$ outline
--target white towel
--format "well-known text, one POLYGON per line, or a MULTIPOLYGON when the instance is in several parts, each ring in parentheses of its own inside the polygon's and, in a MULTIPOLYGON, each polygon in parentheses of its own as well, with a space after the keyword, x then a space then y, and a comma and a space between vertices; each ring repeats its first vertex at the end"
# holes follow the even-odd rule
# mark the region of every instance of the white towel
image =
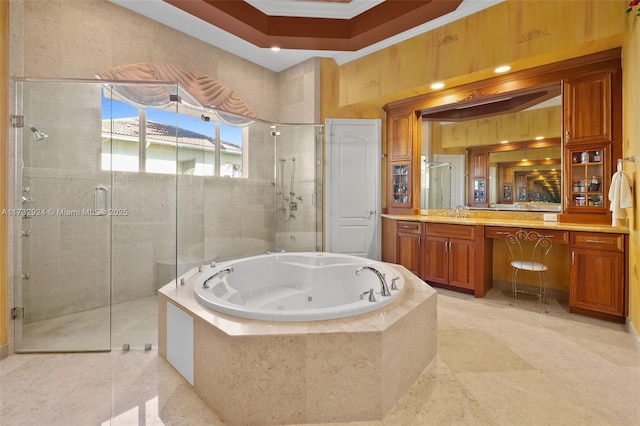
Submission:
POLYGON ((627 213, 625 208, 633 207, 633 199, 631 187, 631 180, 627 174, 623 171, 618 171, 613 175, 608 196, 610 201, 610 210, 613 214, 612 221, 612 225, 617 225, 617 221, 627 219, 627 213))

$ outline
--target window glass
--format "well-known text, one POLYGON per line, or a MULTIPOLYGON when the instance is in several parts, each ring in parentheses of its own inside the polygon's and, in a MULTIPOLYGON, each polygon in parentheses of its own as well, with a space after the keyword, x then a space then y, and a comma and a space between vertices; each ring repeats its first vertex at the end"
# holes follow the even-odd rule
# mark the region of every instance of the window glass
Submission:
POLYGON ((136 172, 139 171, 139 145, 138 122, 138 108, 118 100, 110 98, 108 89, 105 96, 105 90, 103 87, 102 106, 102 153, 101 157, 103 170, 126 171, 136 172))
POLYGON ((248 136, 242 127, 236 127, 216 120, 210 114, 206 117, 198 112, 179 106, 179 112, 149 107, 139 107, 111 98, 109 91, 103 88, 102 109, 102 170, 174 174, 186 174, 206 176, 246 177, 244 169, 246 151, 243 148, 243 139, 248 136), (218 137, 221 141, 220 146, 216 144, 218 137), (141 154, 144 161, 140 161, 141 154))
POLYGON ((242 139, 243 135, 242 128, 229 125, 224 123, 220 123, 220 137, 221 141, 220 148, 220 176, 237 177, 244 177, 243 170, 243 156, 242 139))

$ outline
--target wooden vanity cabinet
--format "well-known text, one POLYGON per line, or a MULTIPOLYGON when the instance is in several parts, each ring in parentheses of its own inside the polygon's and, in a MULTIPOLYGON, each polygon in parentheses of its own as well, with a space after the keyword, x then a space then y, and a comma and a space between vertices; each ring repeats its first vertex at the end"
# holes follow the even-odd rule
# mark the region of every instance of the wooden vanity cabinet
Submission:
POLYGON ((383 262, 396 263, 396 246, 397 220, 383 217, 381 219, 381 259, 383 262))
POLYGON ((627 277, 626 267, 627 239, 625 235, 587 232, 571 232, 570 244, 571 249, 570 272, 570 312, 598 317, 609 320, 624 322, 627 314, 626 299, 626 285, 627 277))
POLYGON ((432 284, 472 291, 476 290, 474 272, 475 258, 474 254, 476 226, 430 223, 426 223, 424 230, 422 273, 422 279, 432 284))
POLYGON ((413 221, 398 221, 396 239, 396 263, 400 264, 417 276, 420 276, 421 241, 422 239, 422 223, 413 221))

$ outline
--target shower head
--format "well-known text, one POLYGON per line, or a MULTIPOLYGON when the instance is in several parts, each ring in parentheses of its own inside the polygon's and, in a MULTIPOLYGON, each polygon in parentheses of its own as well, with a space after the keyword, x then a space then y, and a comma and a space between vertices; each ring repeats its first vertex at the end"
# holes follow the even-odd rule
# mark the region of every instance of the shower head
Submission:
POLYGON ((32 126, 30 128, 31 132, 32 130, 33 136, 35 141, 41 141, 49 137, 48 136, 48 135, 40 131, 36 128, 32 126))

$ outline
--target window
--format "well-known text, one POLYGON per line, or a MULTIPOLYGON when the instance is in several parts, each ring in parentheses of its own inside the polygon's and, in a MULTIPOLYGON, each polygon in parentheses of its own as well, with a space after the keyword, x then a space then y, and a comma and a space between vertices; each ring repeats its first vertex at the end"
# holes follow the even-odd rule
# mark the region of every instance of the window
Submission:
POLYGON ((102 170, 172 174, 188 174, 204 176, 225 176, 237 178, 247 177, 244 166, 246 151, 243 147, 243 142, 247 140, 247 132, 242 128, 225 123, 179 105, 177 112, 145 106, 134 106, 109 96, 108 90, 103 89, 102 104, 102 170))

